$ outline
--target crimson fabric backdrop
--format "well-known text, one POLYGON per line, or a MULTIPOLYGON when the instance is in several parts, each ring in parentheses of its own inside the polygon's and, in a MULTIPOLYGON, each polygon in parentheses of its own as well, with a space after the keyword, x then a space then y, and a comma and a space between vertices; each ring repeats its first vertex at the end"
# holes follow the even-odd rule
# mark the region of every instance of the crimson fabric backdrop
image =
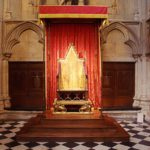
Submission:
POLYGON ((85 65, 88 77, 88 95, 89 99, 93 102, 94 107, 100 107, 101 103, 101 89, 100 68, 100 56, 98 32, 98 27, 99 27, 97 23, 49 23, 46 28, 46 40, 47 38, 46 44, 47 42, 46 49, 46 57, 47 83, 46 81, 47 87, 47 107, 48 109, 52 107, 53 107, 53 102, 56 97, 57 86, 57 82, 56 78, 58 71, 58 65, 57 60, 59 56, 59 58, 63 58, 67 55, 68 48, 71 43, 74 45, 76 50, 79 55, 85 58, 85 65))

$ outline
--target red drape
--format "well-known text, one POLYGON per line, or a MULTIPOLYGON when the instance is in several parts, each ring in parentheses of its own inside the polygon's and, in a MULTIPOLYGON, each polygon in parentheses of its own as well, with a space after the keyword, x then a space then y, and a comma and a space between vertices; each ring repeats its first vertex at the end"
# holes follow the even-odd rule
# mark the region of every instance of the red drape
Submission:
POLYGON ((56 23, 49 23, 46 28, 46 33, 47 41, 46 48, 47 52, 46 53, 47 57, 46 58, 47 80, 47 107, 49 108, 53 106, 53 102, 56 97, 57 83, 56 78, 58 66, 57 61, 58 56, 59 54, 59 58, 64 58, 67 52, 70 43, 72 43, 75 47, 80 57, 82 53, 83 58, 84 56, 85 58, 85 64, 87 72, 88 78, 88 93, 89 98, 93 103, 94 107, 99 107, 101 103, 101 90, 100 69, 100 61, 98 33, 98 24, 90 23, 85 23, 87 24, 81 23, 72 23, 74 24, 68 23, 60 23, 62 24, 56 23))

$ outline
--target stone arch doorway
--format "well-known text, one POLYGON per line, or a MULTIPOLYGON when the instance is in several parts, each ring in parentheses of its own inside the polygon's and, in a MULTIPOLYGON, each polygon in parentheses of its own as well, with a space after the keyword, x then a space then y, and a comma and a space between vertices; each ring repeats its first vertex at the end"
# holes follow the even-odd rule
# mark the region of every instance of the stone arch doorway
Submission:
POLYGON ((115 22, 103 28, 101 33, 102 41, 102 57, 103 63, 102 70, 103 74, 102 81, 102 107, 105 108, 112 108, 116 109, 121 108, 132 108, 136 91, 137 77, 136 73, 137 71, 137 60, 138 60, 140 56, 140 52, 138 47, 139 43, 136 37, 133 33, 125 24, 119 22, 115 22))
POLYGON ((44 38, 43 29, 35 23, 33 22, 27 22, 29 21, 19 24, 10 31, 6 37, 5 40, 3 47, 3 54, 4 58, 3 60, 4 72, 3 70, 4 84, 7 86, 3 86, 3 92, 7 98, 7 102, 9 99, 11 106, 12 109, 23 110, 38 110, 45 109, 45 96, 44 69, 44 47, 43 49, 44 43, 44 38))

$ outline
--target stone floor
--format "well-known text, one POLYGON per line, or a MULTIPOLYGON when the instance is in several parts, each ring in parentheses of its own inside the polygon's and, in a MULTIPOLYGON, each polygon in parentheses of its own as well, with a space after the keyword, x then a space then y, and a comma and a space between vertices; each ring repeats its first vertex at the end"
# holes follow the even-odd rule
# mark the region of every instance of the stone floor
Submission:
MULTIPOLYGON (((150 150, 150 124, 146 122, 142 123, 137 123, 136 121, 132 120, 118 120, 118 121, 125 130, 129 133, 131 137, 129 142, 79 142, 75 142, 77 141, 71 142, 56 142, 58 141, 50 142, 19 142, 15 140, 16 131, 17 133, 23 125, 28 121, 24 119, 19 117, 17 120, 15 118, 10 119, 9 117, 8 121, 6 118, 1 119, 0 124, 0 150, 150 150)), ((32 116, 31 113, 26 113, 30 116, 26 116, 26 118, 30 118, 32 116)))

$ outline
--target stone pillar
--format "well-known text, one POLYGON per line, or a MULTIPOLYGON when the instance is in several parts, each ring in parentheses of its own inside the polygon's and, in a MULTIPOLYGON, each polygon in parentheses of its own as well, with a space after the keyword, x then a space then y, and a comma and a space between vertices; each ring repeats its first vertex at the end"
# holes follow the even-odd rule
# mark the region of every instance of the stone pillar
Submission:
POLYGON ((142 77, 142 88, 141 95, 140 99, 144 101, 147 100, 148 96, 147 98, 147 65, 146 58, 144 55, 142 58, 142 71, 141 69, 142 77))
POLYGON ((136 56, 134 57, 136 61, 135 66, 135 95, 133 99, 134 99, 134 101, 133 106, 136 107, 140 107, 140 99, 139 101, 140 97, 141 93, 140 95, 141 91, 141 72, 140 74, 141 70, 141 61, 140 56, 136 56))
POLYGON ((146 109, 147 108, 146 112, 147 116, 146 114, 146 120, 150 122, 150 68, 149 70, 150 66, 150 55, 148 55, 147 60, 147 99, 148 97, 147 101, 147 105, 146 109))
POLYGON ((141 74, 142 70, 142 61, 141 57, 139 57, 138 62, 138 80, 137 78, 138 82, 138 88, 137 99, 140 100, 142 88, 141 84, 142 86, 142 72, 141 74))
POLYGON ((0 54, 0 110, 3 110, 4 109, 4 105, 2 93, 2 56, 0 54))
POLYGON ((0 1, 0 110, 3 110, 4 108, 3 98, 2 93, 2 43, 3 29, 3 25, 2 27, 3 23, 3 5, 4 7, 3 1, 0 1))
POLYGON ((145 116, 145 120, 150 121, 150 116, 149 118, 150 112, 150 98, 148 96, 148 87, 149 83, 148 80, 148 74, 147 74, 149 69, 147 65, 149 64, 147 62, 148 60, 146 56, 146 52, 148 48, 147 45, 147 25, 145 21, 146 20, 143 20, 142 33, 142 39, 141 43, 143 52, 142 59, 142 68, 141 72, 142 78, 141 90, 140 103, 140 107, 142 108, 142 112, 143 112, 145 116))
POLYGON ((149 82, 150 80, 148 78, 148 74, 147 74, 149 69, 148 66, 149 68, 148 64, 148 60, 145 56, 143 59, 143 71, 146 71, 143 73, 142 71, 143 77, 143 81, 142 90, 142 94, 140 100, 141 100, 140 105, 142 109, 142 113, 143 112, 145 116, 145 120, 150 122, 150 97, 148 95, 148 88, 150 83, 149 82))
POLYGON ((135 93, 133 106, 136 106, 141 107, 142 111, 145 116, 145 120, 150 121, 150 95, 148 95, 148 91, 149 83, 150 80, 148 80, 148 61, 147 63, 148 59, 144 56, 143 55, 142 59, 139 57, 136 62, 135 79, 135 93))
POLYGON ((145 116, 145 120, 150 121, 150 116, 149 118, 150 112, 150 100, 148 96, 148 91, 147 91, 148 89, 147 88, 149 84, 148 81, 148 77, 147 73, 149 68, 148 69, 147 62, 148 61, 146 55, 148 48, 147 37, 148 39, 148 29, 146 19, 147 21, 146 13, 147 15, 147 9, 146 11, 147 6, 147 2, 142 0, 140 0, 139 10, 140 14, 141 26, 141 33, 140 38, 141 36, 140 45, 141 47, 140 48, 142 51, 142 62, 141 66, 142 64, 142 69, 140 73, 142 77, 141 83, 141 87, 140 104, 141 109, 142 107, 142 112, 143 112, 145 116))
POLYGON ((147 78, 148 76, 147 81, 148 82, 147 87, 148 99, 150 99, 150 68, 149 70, 150 66, 150 55, 147 60, 148 60, 147 63, 147 78))
POLYGON ((149 118, 150 110, 150 100, 148 96, 148 76, 147 72, 148 74, 148 69, 149 69, 147 65, 149 64, 147 62, 148 60, 146 56, 146 53, 148 49, 147 42, 148 35, 146 34, 148 33, 147 29, 147 25, 146 20, 143 20, 142 25, 142 39, 141 43, 143 52, 142 59, 142 69, 141 73, 142 77, 142 81, 141 88, 142 86, 140 100, 141 101, 140 104, 141 109, 142 107, 142 112, 143 112, 145 116, 145 120, 150 121, 150 116, 149 118))
POLYGON ((2 71, 3 69, 2 74, 2 92, 4 104, 4 108, 10 108, 10 103, 9 90, 9 86, 8 71, 8 59, 9 58, 5 57, 2 62, 2 71))

